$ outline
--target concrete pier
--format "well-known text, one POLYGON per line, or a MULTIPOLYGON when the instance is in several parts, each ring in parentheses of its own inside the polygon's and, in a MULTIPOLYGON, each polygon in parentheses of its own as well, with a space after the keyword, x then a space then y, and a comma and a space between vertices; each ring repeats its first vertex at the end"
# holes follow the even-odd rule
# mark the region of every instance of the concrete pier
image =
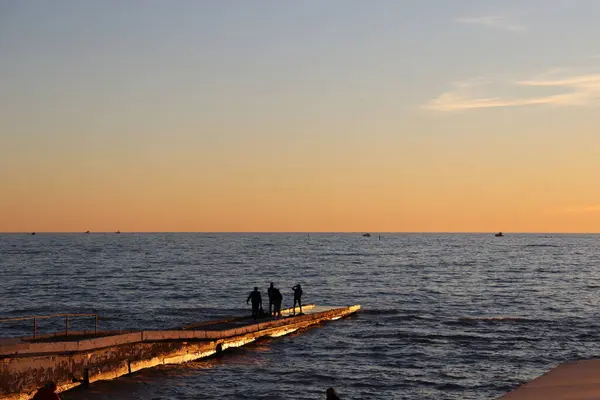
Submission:
POLYGON ((239 347, 263 337, 278 337, 329 320, 335 320, 354 313, 360 309, 359 305, 337 308, 308 305, 303 307, 304 316, 290 316, 290 310, 284 310, 284 318, 267 318, 255 320, 249 317, 239 317, 196 324, 173 330, 112 332, 100 331, 94 336, 92 331, 69 332, 69 336, 49 335, 42 337, 0 340, 0 399, 21 400, 30 399, 38 388, 50 380, 56 382, 59 392, 71 389, 76 386, 114 378, 158 365, 182 363, 206 357, 233 347, 239 347))
POLYGON ((558 366, 541 376, 531 381, 504 395, 499 399, 506 400, 594 400, 600 399, 600 359, 591 359, 565 363, 558 366))

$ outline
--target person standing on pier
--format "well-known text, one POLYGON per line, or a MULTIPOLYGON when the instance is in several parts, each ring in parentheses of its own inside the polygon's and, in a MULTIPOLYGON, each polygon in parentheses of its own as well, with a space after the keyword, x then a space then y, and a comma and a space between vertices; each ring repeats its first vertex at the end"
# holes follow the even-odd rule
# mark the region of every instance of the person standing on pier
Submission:
POLYGON ((273 311, 273 316, 276 316, 281 317, 281 306, 283 298, 282 294, 278 288, 273 288, 272 294, 272 298, 274 306, 273 311))
POLYGON ((296 303, 298 303, 300 310, 300 314, 302 314, 302 308, 301 299, 303 292, 300 284, 298 284, 291 289, 294 291, 294 296, 293 313, 295 316, 295 311, 296 303))
POLYGON ((274 305, 274 301, 273 292, 275 288, 273 282, 272 283, 271 281, 270 286, 267 291, 269 300, 269 316, 274 316, 275 314, 273 310, 272 312, 272 306, 274 305))
POLYGON ((261 307, 262 309, 262 299, 260 291, 259 292, 258 287, 254 287, 254 291, 250 293, 247 299, 247 305, 251 299, 252 303, 252 316, 255 320, 259 315, 259 311, 261 307))

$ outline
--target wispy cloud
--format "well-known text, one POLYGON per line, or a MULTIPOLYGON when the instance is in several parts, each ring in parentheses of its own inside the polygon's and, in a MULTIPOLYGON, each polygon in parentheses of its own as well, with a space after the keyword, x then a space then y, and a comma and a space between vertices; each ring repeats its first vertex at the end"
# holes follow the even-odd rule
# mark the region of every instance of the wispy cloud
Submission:
POLYGON ((505 17, 497 15, 492 16, 466 17, 458 18, 454 21, 462 24, 477 25, 495 29, 499 29, 517 33, 524 32, 528 29, 526 26, 514 23, 510 21, 505 17))
POLYGON ((541 105, 564 106, 591 106, 600 104, 600 74, 589 74, 569 76, 558 75, 559 71, 552 71, 536 78, 509 82, 501 82, 470 80, 465 83, 454 83, 451 90, 442 93, 424 105, 425 109, 441 112, 447 112, 485 108, 531 106, 541 105), (493 95, 493 88, 499 87, 505 91, 533 92, 532 95, 519 97, 518 96, 510 97, 493 95), (542 88, 551 88, 559 93, 539 96, 533 95, 542 88))

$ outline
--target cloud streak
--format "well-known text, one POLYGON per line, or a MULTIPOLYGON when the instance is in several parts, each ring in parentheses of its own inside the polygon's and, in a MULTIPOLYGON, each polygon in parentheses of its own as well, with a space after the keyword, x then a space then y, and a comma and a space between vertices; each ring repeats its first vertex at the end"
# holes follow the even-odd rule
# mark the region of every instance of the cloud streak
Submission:
POLYGON ((440 112, 452 112, 488 108, 535 106, 545 105, 556 106, 592 106, 600 104, 600 74, 591 74, 568 76, 557 76, 554 71, 537 78, 515 81, 502 84, 498 82, 483 83, 471 80, 466 82, 453 84, 452 90, 444 92, 424 105, 425 109, 440 112), (502 86, 505 91, 533 92, 531 95, 518 97, 519 96, 509 97, 492 95, 491 83, 502 86), (557 94, 543 95, 534 95, 542 89, 554 89, 557 94))
POLYGON ((527 27, 523 25, 516 24, 508 20, 502 16, 494 15, 496 16, 490 16, 468 17, 457 18, 455 21, 457 23, 469 25, 476 25, 494 29, 504 30, 516 33, 521 33, 526 31, 527 27))

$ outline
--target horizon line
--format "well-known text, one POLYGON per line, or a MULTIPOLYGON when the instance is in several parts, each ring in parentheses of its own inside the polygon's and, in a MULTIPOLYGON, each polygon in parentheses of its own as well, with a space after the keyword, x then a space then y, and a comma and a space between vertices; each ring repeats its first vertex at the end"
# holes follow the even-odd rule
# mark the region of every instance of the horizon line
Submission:
POLYGON ((32 233, 39 234, 155 234, 176 233, 181 234, 185 233, 194 234, 362 234, 366 233, 375 234, 491 234, 501 232, 505 234, 600 234, 600 232, 570 232, 548 231, 371 231, 365 230, 363 231, 88 231, 11 231, 0 231, 0 234, 24 234, 31 235, 32 233))

